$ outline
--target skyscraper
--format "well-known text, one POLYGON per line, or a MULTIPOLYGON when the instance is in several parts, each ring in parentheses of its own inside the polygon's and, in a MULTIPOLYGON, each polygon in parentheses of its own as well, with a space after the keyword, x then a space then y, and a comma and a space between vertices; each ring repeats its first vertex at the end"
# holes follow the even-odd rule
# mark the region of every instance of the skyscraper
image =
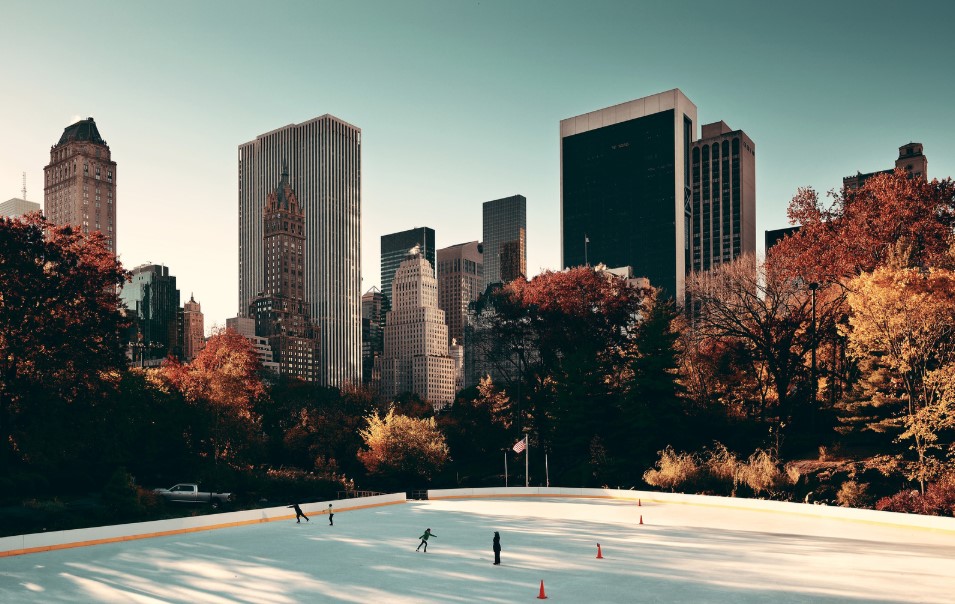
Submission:
POLYGON ((692 145, 692 270, 705 271, 722 263, 727 263, 745 253, 756 253, 755 204, 755 144, 743 131, 731 129, 724 121, 702 125, 702 137, 692 145))
POLYGON ((417 249, 413 247, 394 275, 392 309, 387 313, 384 331, 384 351, 382 359, 381 394, 386 400, 405 392, 412 392, 439 409, 453 402, 459 380, 456 360, 449 355, 444 312, 437 307, 438 292, 433 268, 417 249))
POLYGON ((201 305, 194 300, 194 296, 192 294, 189 301, 184 304, 180 312, 181 320, 181 329, 182 351, 184 361, 191 361, 197 356, 204 346, 204 316, 201 310, 201 305))
POLYGON ((377 390, 380 385, 380 361, 383 350, 383 334, 385 315, 387 308, 384 296, 378 289, 373 287, 362 296, 362 356, 363 366, 362 375, 363 383, 377 390))
POLYGON ((347 382, 359 382, 361 378, 361 244, 361 129, 330 115, 324 115, 300 124, 292 124, 262 135, 238 147, 239 199, 239 315, 247 316, 252 299, 265 290, 262 216, 267 195, 276 189, 280 176, 276 167, 288 161, 289 179, 305 212, 304 296, 310 306, 311 314, 318 326, 321 346, 320 383, 331 386, 340 386, 347 382))
POLYGON ((631 266, 637 276, 647 277, 653 286, 662 288, 667 296, 683 301, 685 275, 690 268, 689 233, 691 206, 690 157, 697 117, 697 107, 678 89, 668 91, 560 121, 561 151, 561 254, 563 267, 602 263, 612 267, 631 266))
POLYGON ((282 177, 276 189, 268 195, 263 215, 265 260, 264 267, 265 290, 251 301, 248 314, 256 320, 256 335, 267 338, 272 349, 274 361, 279 364, 281 374, 295 377, 308 381, 317 381, 320 361, 317 334, 304 293, 306 289, 304 278, 304 255, 306 247, 305 228, 305 215, 294 191, 289 183, 287 166, 283 166, 282 177))
POLYGON ((116 198, 117 164, 111 160, 110 148, 102 138, 92 117, 66 127, 58 142, 51 147, 49 164, 44 168, 45 176, 44 199, 45 215, 54 224, 79 226, 84 234, 100 230, 105 235, 108 248, 116 254, 116 198))
POLYGON ((4 202, 0 203, 0 217, 7 217, 11 218, 18 217, 40 210, 40 205, 37 203, 18 198, 12 198, 4 202))
POLYGON ((437 250, 438 306, 444 311, 448 330, 448 342, 450 346, 454 342, 464 345, 464 329, 467 318, 468 305, 483 292, 483 256, 481 243, 473 242, 459 244, 437 250))
POLYGON ((518 277, 527 275, 526 260, 526 198, 520 194, 483 203, 483 251, 484 275, 482 291, 493 283, 506 283, 518 277))
POLYGON ((169 355, 181 357, 178 320, 180 293, 176 285, 176 277, 170 274, 168 267, 161 265, 146 264, 135 267, 131 272, 131 281, 124 284, 120 295, 123 303, 133 317, 129 340, 131 345, 130 357, 134 364, 147 365, 156 364, 169 355))
POLYGON ((429 262, 431 267, 435 267, 435 231, 428 227, 418 227, 404 231, 381 236, 381 292, 389 302, 392 302, 391 291, 393 278, 398 267, 405 259, 410 249, 417 246, 421 255, 429 262))

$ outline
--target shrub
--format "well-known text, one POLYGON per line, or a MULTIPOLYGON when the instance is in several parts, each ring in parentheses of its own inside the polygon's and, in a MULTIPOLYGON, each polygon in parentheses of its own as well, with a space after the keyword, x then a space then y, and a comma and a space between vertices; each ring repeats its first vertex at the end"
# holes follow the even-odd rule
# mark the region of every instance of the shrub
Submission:
POLYGON ((706 451, 706 457, 701 466, 703 492, 710 492, 722 495, 735 496, 740 477, 740 463, 735 454, 731 452, 722 443, 716 442, 713 448, 706 451))
POLYGON ((740 468, 740 482, 745 484, 758 496, 762 494, 771 495, 781 488, 792 484, 789 475, 781 470, 776 460, 769 451, 757 449, 740 468))
POLYGON ((868 491, 869 484, 865 483, 861 483, 855 480, 846 480, 841 486, 836 496, 836 501, 840 506, 845 507, 863 508, 869 506, 870 498, 868 491))
POLYGON ((883 497, 876 502, 875 509, 879 510, 906 513, 914 513, 925 514, 925 503, 919 491, 907 489, 899 492, 890 497, 883 497))
POLYGON ((686 490, 696 484, 700 475, 700 468, 696 459, 692 454, 684 452, 676 453, 671 445, 659 452, 660 458, 656 463, 654 469, 647 470, 643 476, 644 481, 649 485, 673 491, 680 487, 686 490))

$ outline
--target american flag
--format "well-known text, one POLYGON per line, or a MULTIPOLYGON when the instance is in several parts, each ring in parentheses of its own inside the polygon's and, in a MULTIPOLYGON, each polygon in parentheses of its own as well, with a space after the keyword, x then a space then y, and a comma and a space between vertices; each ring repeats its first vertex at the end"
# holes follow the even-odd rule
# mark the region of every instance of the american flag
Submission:
POLYGON ((515 443, 515 444, 512 448, 516 453, 520 453, 524 451, 526 447, 526 443, 524 439, 522 439, 515 443))

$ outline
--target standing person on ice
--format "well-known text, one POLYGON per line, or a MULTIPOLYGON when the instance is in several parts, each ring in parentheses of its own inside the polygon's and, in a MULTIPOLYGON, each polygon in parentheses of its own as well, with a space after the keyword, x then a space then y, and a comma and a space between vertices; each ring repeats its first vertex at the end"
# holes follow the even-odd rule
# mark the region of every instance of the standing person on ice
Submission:
POLYGON ((286 507, 294 509, 296 516, 296 520, 299 524, 301 518, 305 518, 308 523, 310 519, 304 514, 298 503, 294 503, 286 507))
POLYGON ((430 528, 427 528, 425 532, 420 536, 421 542, 416 549, 418 552, 422 545, 424 546, 424 551, 426 554, 427 550, 428 539, 433 536, 436 537, 436 535, 432 533, 430 528))
POLYGON ((500 565, 500 555, 501 549, 499 532, 495 531, 493 539, 492 544, 494 555, 494 565, 500 565))
POLYGON ((333 525, 333 520, 334 512, 333 514, 332 504, 330 503, 328 507, 329 507, 328 513, 329 515, 329 526, 333 525))

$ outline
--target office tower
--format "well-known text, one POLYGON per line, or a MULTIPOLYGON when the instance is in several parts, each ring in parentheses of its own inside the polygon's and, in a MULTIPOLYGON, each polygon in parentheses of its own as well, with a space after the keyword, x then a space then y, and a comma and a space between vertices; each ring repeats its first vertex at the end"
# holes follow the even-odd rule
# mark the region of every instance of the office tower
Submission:
POLYGON ((647 277, 653 286, 662 288, 664 295, 683 301, 685 276, 690 268, 689 233, 691 206, 690 157, 697 117, 697 107, 678 89, 669 91, 563 120, 560 124, 561 148, 561 252, 563 267, 604 264, 612 267, 631 266, 637 276, 647 277))
POLYGON ((107 247, 116 254, 116 198, 117 164, 111 160, 110 148, 100 135, 93 118, 91 117, 66 127, 58 142, 51 148, 49 164, 44 168, 45 176, 44 199, 45 215, 54 224, 79 226, 84 234, 99 230, 105 235, 107 247))
POLYGON ((381 292, 389 302, 392 302, 391 291, 393 278, 398 267, 405 259, 409 250, 417 246, 422 256, 429 262, 431 267, 435 267, 435 231, 427 227, 418 227, 404 231, 381 236, 381 292))
POLYGON ((204 346, 205 341, 204 332, 204 316, 201 310, 201 305, 195 301, 192 294, 189 301, 184 304, 179 314, 181 321, 181 345, 184 361, 191 361, 197 356, 204 346))
POLYGON ((362 373, 363 383, 377 390, 380 385, 380 361, 383 350, 383 333, 385 316, 388 306, 381 291, 374 287, 362 295, 362 358, 363 366, 362 373))
POLYGON ((267 195, 275 189, 279 179, 277 167, 288 161, 289 179, 305 212, 304 297, 310 305, 310 314, 318 325, 321 350, 319 380, 323 385, 338 386, 361 380, 361 320, 360 309, 361 287, 361 129, 330 115, 324 115, 300 124, 292 124, 262 135, 238 148, 239 196, 239 315, 245 316, 254 297, 265 290, 262 216, 267 195))
POLYGON ((263 214, 263 248, 265 252, 264 275, 264 292, 253 299, 249 306, 248 315, 255 319, 256 335, 267 338, 272 349, 273 359, 280 367, 280 373, 307 381, 318 381, 320 347, 316 328, 311 318, 309 305, 305 297, 305 214, 288 179, 288 168, 284 165, 280 182, 274 191, 268 195, 263 214))
POLYGON ((246 338, 252 345, 254 351, 263 368, 276 375, 280 374, 280 367, 278 363, 274 362, 273 357, 272 349, 267 338, 255 335, 255 320, 247 317, 234 317, 226 319, 226 329, 231 330, 246 338))
POLYGON ((40 210, 40 205, 37 203, 18 198, 12 198, 4 202, 0 203, 0 217, 6 217, 11 218, 23 216, 40 210))
POLYGON ((703 125, 701 138, 692 145, 692 207, 691 224, 692 270, 705 271, 722 263, 727 263, 745 253, 756 254, 755 206, 755 144, 742 130, 732 130, 724 121, 703 125))
POLYGON ((455 360, 449 354, 444 312, 437 307, 437 284, 432 266, 416 247, 411 250, 394 275, 392 309, 387 313, 384 331, 384 351, 382 359, 381 396, 389 400, 405 392, 412 392, 439 409, 451 404, 456 393, 457 371, 455 360))
POLYGON ((764 236, 765 252, 768 256, 770 249, 786 237, 793 235, 799 231, 800 227, 798 226, 794 226, 771 230, 766 230, 764 236))
POLYGON ((911 142, 909 144, 899 147, 899 156, 895 163, 895 168, 865 174, 858 172, 853 176, 843 178, 843 185, 845 189, 858 189, 870 178, 878 174, 886 174, 891 173, 896 169, 902 169, 911 177, 921 177, 927 180, 927 159, 923 153, 923 144, 911 142))
POLYGON ((180 299, 180 293, 176 286, 176 277, 169 273, 169 268, 163 265, 145 264, 135 267, 131 272, 131 281, 124 284, 120 296, 123 303, 133 318, 133 323, 130 329, 130 356, 134 365, 149 366, 158 364, 170 354, 181 359, 182 353, 179 344, 178 318, 180 299))
POLYGON ((464 345, 464 329, 467 318, 468 305, 483 292, 483 247, 479 242, 474 241, 446 247, 437 251, 438 295, 438 307, 444 311, 448 328, 448 342, 449 346, 455 343, 464 345))
POLYGON ((484 275, 482 291, 489 285, 495 283, 506 283, 518 277, 527 276, 526 261, 526 198, 520 194, 483 203, 483 245, 484 275))

